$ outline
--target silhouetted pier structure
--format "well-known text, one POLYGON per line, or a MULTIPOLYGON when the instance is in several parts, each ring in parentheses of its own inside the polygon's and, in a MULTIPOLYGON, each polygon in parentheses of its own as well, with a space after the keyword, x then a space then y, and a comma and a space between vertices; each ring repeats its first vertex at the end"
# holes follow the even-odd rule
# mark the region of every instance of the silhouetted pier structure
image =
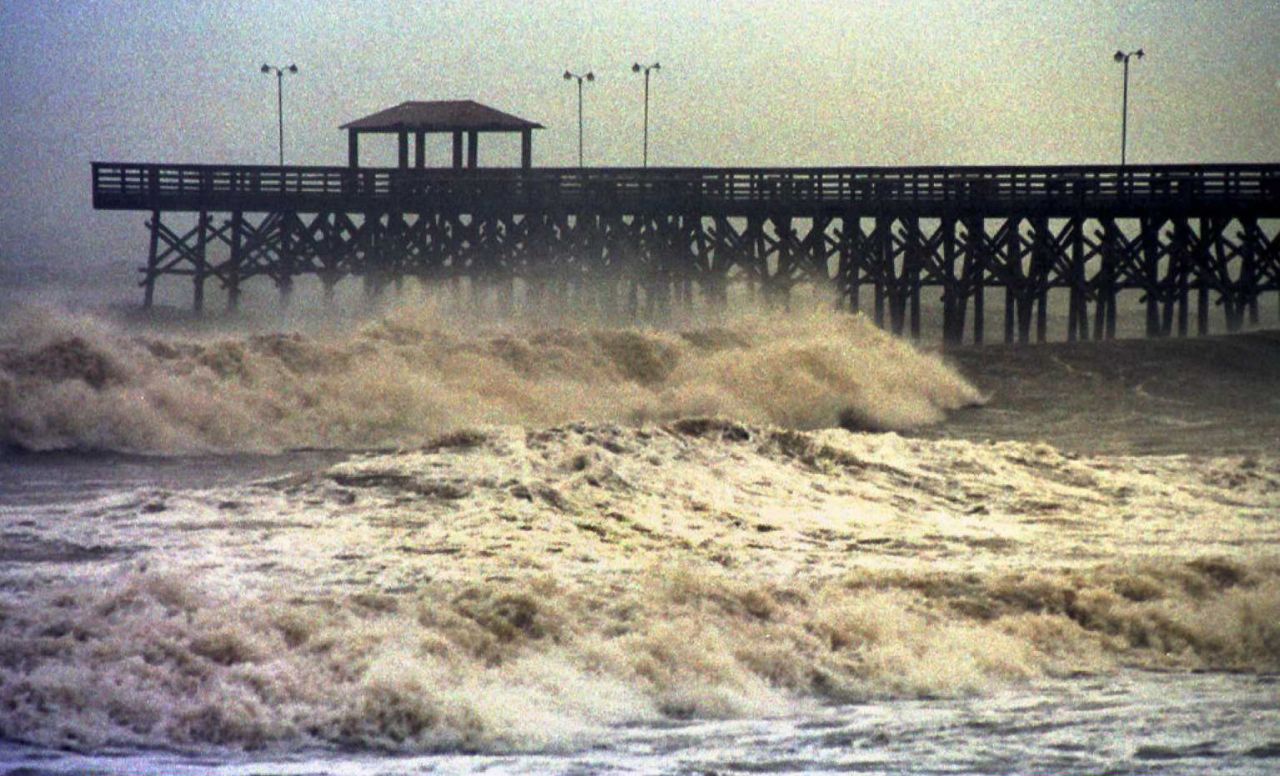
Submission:
MULTIPOLYGON (((464 168, 456 133, 453 169, 410 166, 406 139, 420 130, 400 129, 399 168, 358 168, 354 139, 349 167, 221 166, 100 162, 92 164, 94 208, 149 211, 150 248, 143 272, 144 304, 151 305, 156 284, 164 276, 191 277, 196 310, 202 308, 206 283, 220 283, 234 308, 245 283, 269 278, 286 298, 299 275, 316 275, 329 295, 344 278, 361 278, 370 294, 401 278, 466 282, 507 303, 559 304, 571 293, 622 317, 660 316, 679 304, 725 305, 731 284, 745 284, 771 302, 784 305, 797 283, 827 286, 846 309, 857 309, 866 287, 876 321, 896 333, 919 336, 927 292, 937 292, 946 342, 982 341, 993 293, 1002 296, 1005 341, 1046 339, 1050 291, 1065 289, 1069 340, 1115 336, 1118 295, 1133 291, 1145 302, 1148 335, 1189 334, 1209 332, 1211 310, 1220 306, 1229 331, 1259 317, 1259 298, 1280 288, 1280 164, 1116 166, 836 168, 479 168, 473 154, 464 168)), ((523 162, 529 162, 531 122, 524 122, 523 162)))

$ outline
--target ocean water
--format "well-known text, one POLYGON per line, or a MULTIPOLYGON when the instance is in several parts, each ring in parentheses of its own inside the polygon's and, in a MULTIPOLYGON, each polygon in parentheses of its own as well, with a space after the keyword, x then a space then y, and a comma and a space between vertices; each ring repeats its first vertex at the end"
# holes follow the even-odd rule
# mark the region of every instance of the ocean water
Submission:
POLYGON ((425 308, 404 308, 356 325, 290 331, 165 333, 34 311, 5 322, 0 340, 0 693, 0 773, 1028 773, 1271 773, 1280 763, 1280 336, 1266 332, 1205 339, 972 348, 936 355, 888 337, 860 318, 823 314, 750 316, 658 329, 583 324, 465 323, 425 308))
POLYGON ((12 746, 0 749, 24 773, 124 773, 171 776, 329 773, 389 776, 405 774, 552 773, 704 774, 709 773, 1072 773, 1273 774, 1280 756, 1275 678, 1215 674, 1177 675, 1123 673, 1107 677, 1038 682, 976 698, 908 700, 815 708, 802 713, 739 720, 683 721, 618 728, 606 743, 578 751, 519 754, 448 753, 392 756, 347 752, 315 751, 276 755, 145 753, 123 750, 97 757, 12 746))

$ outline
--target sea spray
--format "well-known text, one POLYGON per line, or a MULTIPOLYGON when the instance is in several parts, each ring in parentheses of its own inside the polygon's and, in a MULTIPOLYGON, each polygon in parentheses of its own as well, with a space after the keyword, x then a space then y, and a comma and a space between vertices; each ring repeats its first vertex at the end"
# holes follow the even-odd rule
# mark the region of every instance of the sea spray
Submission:
POLYGON ((301 447, 347 449, 412 445, 441 432, 483 424, 549 425, 573 420, 639 422, 695 415, 723 415, 743 421, 812 429, 844 423, 868 429, 900 429, 939 421, 946 411, 982 400, 977 391, 937 359, 879 331, 862 317, 828 312, 742 316, 717 325, 692 325, 680 331, 583 325, 546 328, 520 321, 465 329, 429 308, 404 308, 346 333, 187 337, 129 334, 92 320, 33 315, 8 323, 0 345, 0 446, 32 450, 107 450, 164 454, 249 451, 267 452, 301 447))

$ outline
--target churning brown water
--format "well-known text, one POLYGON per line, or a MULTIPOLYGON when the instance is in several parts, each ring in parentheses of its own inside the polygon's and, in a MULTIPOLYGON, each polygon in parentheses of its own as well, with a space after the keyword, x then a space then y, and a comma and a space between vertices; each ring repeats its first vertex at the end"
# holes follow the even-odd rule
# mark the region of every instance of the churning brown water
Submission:
POLYGON ((0 356, 0 434, 11 470, 44 472, 43 498, 4 499, 0 556, 0 756, 30 772, 421 772, 474 770, 679 772, 1140 770, 1264 772, 1280 753, 1273 675, 1280 670, 1280 467, 1275 444, 1277 340, 1267 335, 1188 342, 964 351, 957 370, 849 316, 756 316, 673 330, 592 326, 458 326, 424 310, 404 310, 347 330, 313 334, 178 337, 130 334, 88 320, 12 322, 0 356), (89 469, 106 484, 59 498, 58 489, 89 469), (175 464, 235 475, 146 478, 175 464), (307 458, 254 457, 299 448, 346 451, 307 458), (123 460, 131 474, 113 486, 109 471, 123 460))

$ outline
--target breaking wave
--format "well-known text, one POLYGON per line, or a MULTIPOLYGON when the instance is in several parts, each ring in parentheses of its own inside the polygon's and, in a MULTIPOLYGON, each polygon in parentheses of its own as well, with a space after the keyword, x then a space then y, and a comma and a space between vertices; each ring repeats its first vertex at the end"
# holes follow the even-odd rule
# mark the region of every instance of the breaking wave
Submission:
POLYGON ((777 714, 809 699, 851 701, 880 697, 924 697, 962 694, 1029 677, 1097 671, 1120 664, 1159 668, 1280 670, 1280 568, 1203 557, 1175 564, 1116 566, 1025 575, 861 572, 819 583, 759 582, 694 567, 657 568, 635 580, 603 579, 581 586, 556 580, 430 585, 411 595, 360 594, 306 599, 275 594, 239 600, 212 594, 184 575, 136 571, 96 590, 82 586, 48 590, 5 608, 0 657, 0 737, 76 749, 97 749, 108 745, 274 747, 336 746, 395 751, 505 751, 581 745, 608 726, 653 719, 777 714))
POLYGON ((404 309, 346 332, 322 335, 282 334, 187 338, 130 335, 88 319, 65 319, 48 312, 10 321, 0 333, 0 446, 30 450, 80 449, 164 454, 243 451, 268 452, 299 448, 361 449, 412 444, 439 433, 480 424, 546 425, 573 420, 632 422, 711 414, 802 429, 845 424, 874 429, 896 429, 937 422, 947 410, 982 400, 977 391, 937 359, 887 335, 861 317, 833 313, 745 317, 723 325, 692 327, 682 331, 579 326, 541 329, 531 324, 491 325, 487 330, 469 330, 427 309, 404 309))

